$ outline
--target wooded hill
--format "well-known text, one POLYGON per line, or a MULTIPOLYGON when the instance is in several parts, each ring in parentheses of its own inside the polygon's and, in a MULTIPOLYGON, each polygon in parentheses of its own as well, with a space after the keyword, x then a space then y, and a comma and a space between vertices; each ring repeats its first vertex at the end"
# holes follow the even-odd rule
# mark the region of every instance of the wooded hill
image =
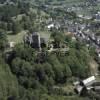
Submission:
MULTIPOLYGON (((91 50, 87 48, 85 44, 76 40, 74 42, 71 35, 68 36, 64 34, 64 28, 58 29, 60 30, 55 29, 55 28, 49 31, 44 27, 48 25, 48 20, 52 18, 54 22, 55 21, 62 20, 60 21, 64 23, 66 16, 68 21, 76 21, 77 17, 75 12, 66 12, 66 11, 58 8, 54 10, 51 10, 54 8, 44 8, 43 4, 52 6, 56 4, 56 5, 60 5, 55 3, 61 3, 66 2, 66 4, 70 4, 75 2, 78 3, 84 0, 80 0, 67 0, 30 0, 32 1, 26 0, 8 0, 5 2, 4 0, 0 0, 1 4, 0 5, 0 100, 56 100, 54 99, 63 100, 94 100, 94 97, 89 96, 88 93, 85 97, 83 96, 79 96, 75 94, 74 89, 72 84, 74 81, 86 78, 91 75, 91 69, 89 64, 91 60, 95 58, 95 53, 94 49, 91 50), (50 33, 50 39, 52 38, 54 41, 54 45, 56 45, 57 51, 52 53, 48 52, 48 48, 47 47, 43 48, 41 52, 40 52, 31 46, 26 43, 17 42, 14 48, 12 48, 8 49, 8 42, 9 44, 8 36, 17 36, 22 31, 28 32, 28 34, 32 34, 32 33, 37 31, 42 32, 46 32, 50 33), (59 49, 60 48, 60 44, 68 46, 70 50, 63 54, 62 53, 59 49)), ((13 38, 15 39, 13 40, 17 39, 19 38, 13 38)), ((23 37, 22 40, 20 41, 23 41, 23 37)))

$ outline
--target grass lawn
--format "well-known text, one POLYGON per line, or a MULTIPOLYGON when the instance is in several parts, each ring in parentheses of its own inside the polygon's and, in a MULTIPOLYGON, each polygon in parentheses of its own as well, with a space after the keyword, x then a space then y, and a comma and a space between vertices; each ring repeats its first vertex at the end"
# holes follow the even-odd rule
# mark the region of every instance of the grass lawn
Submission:
POLYGON ((48 39, 50 38, 50 32, 46 31, 41 31, 43 32, 39 32, 41 37, 48 39))
MULTIPOLYGON (((7 38, 8 36, 8 41, 11 42, 15 42, 16 44, 21 43, 23 43, 23 38, 26 33, 27 33, 27 31, 23 31, 15 35, 8 34, 7 38)), ((49 40, 50 36, 50 32, 46 31, 41 31, 43 32, 39 32, 41 37, 46 38, 44 39, 49 40)))
POLYGON ((15 35, 8 34, 7 38, 8 36, 8 41, 11 42, 15 42, 17 44, 18 43, 22 43, 23 42, 23 38, 26 33, 26 31, 23 31, 15 35))
POLYGON ((41 96, 41 100, 44 100, 45 97, 45 100, 89 100, 89 99, 85 97, 81 97, 77 95, 71 96, 66 96, 54 95, 48 96, 50 95, 43 94, 45 95, 41 96))

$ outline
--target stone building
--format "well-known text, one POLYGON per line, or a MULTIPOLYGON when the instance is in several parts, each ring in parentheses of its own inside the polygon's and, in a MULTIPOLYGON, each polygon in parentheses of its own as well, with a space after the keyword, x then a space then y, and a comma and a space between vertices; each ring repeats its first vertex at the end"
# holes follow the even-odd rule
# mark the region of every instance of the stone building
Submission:
POLYGON ((37 49, 41 51, 41 47, 42 48, 46 46, 46 42, 44 38, 40 37, 40 34, 36 32, 31 33, 33 34, 27 34, 24 38, 24 43, 26 43, 32 47, 33 48, 37 49))

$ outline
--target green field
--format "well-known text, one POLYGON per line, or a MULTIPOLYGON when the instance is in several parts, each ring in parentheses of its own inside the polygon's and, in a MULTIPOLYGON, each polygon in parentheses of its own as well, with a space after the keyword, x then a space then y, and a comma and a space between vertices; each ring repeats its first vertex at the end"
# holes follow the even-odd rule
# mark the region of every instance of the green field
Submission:
MULTIPOLYGON (((8 34, 7 38, 8 36, 8 41, 11 42, 15 42, 16 44, 19 43, 23 43, 23 38, 27 32, 25 31, 23 31, 15 35, 9 34, 8 34)), ((46 31, 41 31, 43 32, 39 32, 40 36, 46 39, 47 40, 49 40, 50 36, 50 32, 46 31)))
POLYGON ((23 38, 26 33, 26 31, 23 31, 15 35, 8 34, 8 35, 7 38, 8 36, 8 40, 9 42, 22 43, 23 42, 23 38))
POLYGON ((41 37, 48 39, 50 38, 50 32, 46 31, 41 31, 43 32, 39 32, 41 37))

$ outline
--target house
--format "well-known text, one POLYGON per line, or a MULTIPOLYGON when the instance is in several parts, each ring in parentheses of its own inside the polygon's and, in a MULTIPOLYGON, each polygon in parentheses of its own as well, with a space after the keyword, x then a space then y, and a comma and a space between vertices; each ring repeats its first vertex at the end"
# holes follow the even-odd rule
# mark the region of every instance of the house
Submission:
POLYGON ((36 32, 31 33, 33 34, 27 34, 24 38, 24 43, 26 43, 32 47, 36 49, 42 50, 41 49, 41 48, 46 46, 46 42, 44 38, 40 37, 40 34, 36 32))
POLYGON ((15 42, 9 42, 9 44, 8 44, 10 48, 13 48, 15 46, 15 42))
POLYGON ((100 36, 96 36, 96 42, 99 46, 100 42, 100 36))
POLYGON ((50 24, 46 27, 50 30, 52 28, 54 28, 54 24, 52 23, 53 24, 50 24))
POLYGON ((96 80, 95 76, 92 76, 88 78, 82 81, 81 80, 81 85, 85 86, 86 87, 91 86, 96 80))
POLYGON ((99 93, 100 93, 100 82, 99 81, 95 82, 92 86, 94 87, 93 90, 94 92, 99 93))
POLYGON ((77 81, 72 84, 75 86, 76 86, 80 84, 80 83, 81 82, 77 81))
POLYGON ((95 52, 96 52, 97 55, 100 59, 100 48, 97 48, 95 52))
POLYGON ((61 26, 62 25, 58 22, 56 22, 54 27, 57 29, 59 29, 61 26))
POLYGON ((61 23, 56 21, 52 23, 47 25, 46 28, 47 26, 48 30, 52 29, 53 28, 59 29, 61 27, 61 23))
POLYGON ((86 19, 88 20, 92 18, 93 17, 89 16, 78 15, 79 18, 86 19))
POLYGON ((100 21, 100 12, 96 12, 98 13, 94 15, 95 21, 100 21))
POLYGON ((100 81, 98 81, 94 83, 93 86, 94 86, 93 91, 100 94, 100 81))
POLYGON ((95 86, 93 89, 93 91, 100 94, 100 86, 95 86))
POLYGON ((84 16, 82 15, 78 15, 79 18, 82 18, 84 16))
POLYGON ((90 40, 91 38, 94 42, 96 39, 96 38, 94 34, 89 34, 90 40))
POLYGON ((76 86, 75 90, 77 94, 79 94, 80 95, 83 89, 84 88, 80 85, 79 85, 77 86, 76 86))
POLYGON ((80 95, 83 93, 83 94, 94 89, 94 88, 93 84, 97 81, 96 80, 95 76, 92 76, 88 78, 87 79, 75 82, 74 83, 76 93, 80 95))
POLYGON ((90 16, 85 16, 82 18, 89 20, 93 17, 90 16))

